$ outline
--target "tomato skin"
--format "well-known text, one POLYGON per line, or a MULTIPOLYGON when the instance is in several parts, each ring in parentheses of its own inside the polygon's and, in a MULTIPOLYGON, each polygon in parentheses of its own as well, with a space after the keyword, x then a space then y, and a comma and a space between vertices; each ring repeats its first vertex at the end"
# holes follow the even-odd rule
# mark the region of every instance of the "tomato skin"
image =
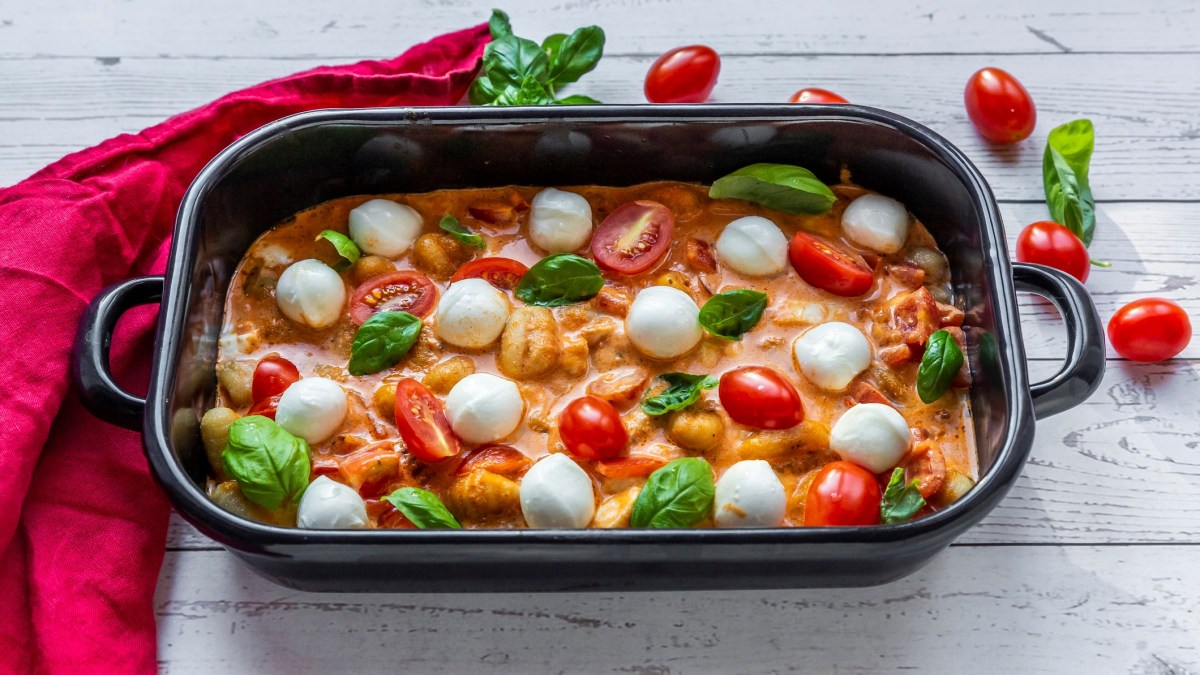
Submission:
POLYGON ((717 82, 720 71, 720 58, 716 51, 704 45, 693 45, 681 47, 668 51, 656 60, 649 70, 645 80, 644 91, 647 100, 652 103, 702 103, 708 99, 717 82))
POLYGON ((247 415, 259 415, 274 420, 276 415, 277 409, 281 394, 277 394, 263 399, 254 403, 247 413, 247 415))
POLYGON ((1185 310, 1172 301, 1160 298, 1144 298, 1132 302, 1120 308, 1109 321, 1107 331, 1110 343, 1122 357, 1139 362, 1155 362, 1165 360, 1175 356, 1184 350, 1190 342, 1192 330, 1190 320, 1185 310))
POLYGON ((1016 257, 1018 261, 1049 266, 1071 275, 1082 283, 1086 282, 1091 266, 1090 259, 1086 248, 1080 239, 1070 230, 1061 224, 1051 221, 1039 221, 1026 226, 1019 234, 1016 244, 1016 257))
POLYGON ((518 261, 509 258, 499 257, 486 257, 469 261, 461 266, 450 279, 451 283, 470 278, 481 278, 501 290, 512 291, 521 279, 528 271, 528 267, 518 261))
POLYGON ((801 231, 796 233, 789 245, 789 259, 793 267, 803 280, 815 287, 843 297, 856 297, 867 293, 874 283, 874 273, 862 258, 822 239, 801 231))
POLYGON ((599 460, 594 463, 594 468, 597 473, 607 478, 627 478, 646 477, 666 464, 665 460, 657 457, 645 456, 632 456, 603 460, 599 460))
POLYGON ((831 91, 819 88, 806 88, 798 91, 789 98, 789 103, 813 104, 847 104, 850 102, 843 97, 831 91))
POLYGON ((674 230, 674 215, 664 204, 650 200, 636 200, 621 205, 612 211, 602 222, 594 233, 590 248, 596 263, 601 269, 623 275, 636 275, 649 270, 662 260, 669 251, 674 230))
POLYGON ((256 403, 271 397, 280 395, 293 383, 300 379, 298 368, 289 360, 277 355, 269 355, 260 360, 256 366, 252 380, 252 400, 256 403))
POLYGON ((981 136, 994 143, 1011 143, 1023 140, 1031 134, 1036 124, 1036 108, 1030 94, 1016 78, 1000 68, 983 68, 972 75, 968 81, 964 93, 964 102, 969 118, 981 136))
POLYGON ((437 289, 431 280, 423 274, 411 271, 399 271, 371 278, 355 289, 349 304, 349 312, 351 319, 360 326, 377 311, 404 311, 419 318, 426 316, 436 303, 437 289), (392 289, 399 294, 385 294, 382 300, 372 304, 366 300, 378 289, 392 289), (403 296, 403 300, 388 299, 403 296))
POLYGON ((608 402, 595 396, 587 395, 570 402, 559 415, 559 432, 564 445, 571 454, 583 459, 607 459, 615 457, 624 450, 628 441, 628 434, 617 410, 608 402))
POLYGON ((763 366, 744 366, 726 372, 720 378, 718 392, 721 404, 734 421, 747 426, 765 429, 786 429, 796 426, 804 419, 804 408, 797 391, 787 379, 774 370, 763 366))
POLYGON ((457 455, 461 449, 458 439, 453 433, 440 401, 418 381, 412 378, 404 378, 398 382, 395 399, 395 417, 400 436, 413 456, 425 462, 438 462, 457 455))
POLYGON ((507 476, 522 474, 532 465, 532 460, 517 449, 507 445, 488 445, 468 452, 464 456, 462 461, 454 471, 454 475, 462 475, 474 470, 484 470, 489 472, 507 476))
POLYGON ((824 466, 813 479, 807 492, 804 514, 804 526, 851 526, 874 525, 879 523, 882 493, 876 477, 868 470, 846 461, 835 461, 824 466))

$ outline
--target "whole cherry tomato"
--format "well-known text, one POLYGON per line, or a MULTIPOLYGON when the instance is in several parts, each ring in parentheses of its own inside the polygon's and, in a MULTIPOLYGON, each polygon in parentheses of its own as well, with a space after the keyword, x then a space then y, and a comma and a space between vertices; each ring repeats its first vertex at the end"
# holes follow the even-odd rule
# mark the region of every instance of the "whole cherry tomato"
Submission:
POLYGON ((300 379, 298 368, 289 360, 277 355, 269 355, 260 360, 256 366, 252 379, 252 401, 257 403, 271 397, 280 395, 293 383, 300 379))
POLYGON ((810 285, 840 296, 853 297, 862 295, 869 291, 874 281, 874 272, 859 255, 845 251, 829 242, 804 232, 797 232, 789 245, 789 258, 794 269, 810 285))
POLYGON ((456 455, 460 452, 459 441, 453 433, 440 401, 418 381, 412 378, 403 378, 397 384, 395 398, 395 416, 399 434, 411 454, 418 459, 427 462, 437 462, 456 455))
POLYGON ((1070 274, 1081 282, 1085 282, 1090 271, 1091 264, 1087 249, 1079 238, 1070 230, 1061 224, 1051 221, 1039 221, 1026 226, 1018 236, 1016 244, 1016 257, 1018 261, 1046 265, 1070 274))
POLYGON ((876 477, 868 470, 846 461, 835 461, 824 466, 811 481, 806 497, 804 515, 804 526, 846 526, 873 525, 879 523, 882 494, 876 477))
POLYGON ((831 91, 818 88, 806 88, 798 91, 789 98, 789 103, 828 104, 846 104, 850 102, 845 98, 831 91))
POLYGON ((609 402, 595 396, 587 395, 570 402, 559 415, 559 434, 566 448, 571 454, 583 459, 607 459, 615 457, 623 451, 628 441, 628 434, 618 412, 609 402))
POLYGON ((968 116, 979 133, 986 139, 995 143, 1013 143, 1027 138, 1032 132, 1036 124, 1036 107, 1028 92, 1015 77, 1000 68, 984 68, 972 75, 965 88, 964 101, 968 116))
POLYGON ((717 81, 720 70, 720 57, 711 47, 695 45, 677 48, 667 52, 652 65, 646 77, 644 91, 647 100, 653 103, 701 103, 708 99, 717 81))
POLYGON ((1188 315, 1179 305, 1169 300, 1158 298, 1143 298, 1130 303, 1119 309, 1109 321, 1107 331, 1110 343, 1121 356, 1135 361, 1154 362, 1168 359, 1182 352, 1190 342, 1192 329, 1188 315))
POLYGON ((724 373, 720 378, 718 392, 721 404, 734 421, 747 426, 765 429, 786 429, 798 425, 804 418, 803 404, 796 390, 785 377, 774 370, 761 366, 744 366, 724 373))

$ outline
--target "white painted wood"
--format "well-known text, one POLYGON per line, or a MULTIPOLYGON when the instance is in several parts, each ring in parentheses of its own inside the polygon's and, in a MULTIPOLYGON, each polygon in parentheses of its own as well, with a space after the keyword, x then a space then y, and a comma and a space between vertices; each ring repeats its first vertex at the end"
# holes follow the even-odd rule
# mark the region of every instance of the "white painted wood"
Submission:
POLYGON ((1200 619, 1193 606, 1200 579, 1195 546, 1160 547, 952 547, 912 577, 883 587, 863 589, 681 593, 432 595, 308 594, 280 588, 255 576, 232 557, 219 552, 168 554, 156 598, 161 662, 166 673, 256 672, 455 673, 629 672, 646 673, 758 673, 790 671, 813 673, 933 672, 1108 673, 1189 673, 1200 667, 1196 644, 1200 619))

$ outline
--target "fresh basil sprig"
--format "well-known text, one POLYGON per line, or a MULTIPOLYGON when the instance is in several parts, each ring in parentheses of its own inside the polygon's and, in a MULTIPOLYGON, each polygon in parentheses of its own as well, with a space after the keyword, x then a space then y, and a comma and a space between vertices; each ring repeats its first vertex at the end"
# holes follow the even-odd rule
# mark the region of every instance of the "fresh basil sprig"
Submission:
POLYGON ((559 33, 547 37, 541 45, 531 40, 514 35, 508 16, 500 10, 494 10, 488 25, 493 39, 484 50, 481 75, 472 84, 468 94, 470 103, 480 105, 595 104, 597 100, 581 95, 558 98, 557 90, 576 81, 594 68, 602 56, 605 39, 604 31, 596 26, 583 27, 568 35, 559 33))
POLYGON ((347 268, 361 257, 361 252, 357 245, 347 236, 339 232, 332 230, 324 230, 316 237, 315 242, 324 239, 330 242, 338 253, 344 260, 334 268, 339 270, 347 268))
MULTIPOLYGON (((1050 131, 1043 157, 1043 179, 1047 205, 1052 219, 1070 229, 1087 247, 1093 239, 1096 222, 1094 197, 1091 192, 1089 178, 1090 161, 1094 146, 1094 127, 1089 119, 1079 119, 1059 126, 1050 131)), ((1091 260, 1092 264, 1103 267, 1111 267, 1110 263, 1091 260)))
POLYGON ((715 488, 711 466, 702 458, 688 457, 672 461, 652 473, 637 497, 631 515, 631 526, 639 528, 686 528, 694 526, 709 516, 715 493, 715 488))
POLYGON ((481 236, 472 232, 460 223, 459 219, 447 213, 439 222, 439 227, 444 231, 451 235, 455 240, 465 245, 480 249, 486 248, 486 244, 481 236))
POLYGON ((554 307, 578 303, 594 297, 605 284, 600 269, 590 260, 575 254, 563 253, 548 256, 533 265, 524 275, 514 290, 515 295, 527 304, 554 307))
POLYGON ((668 383, 668 388, 660 393, 642 400, 641 408, 649 416, 660 416, 672 411, 685 409, 698 401, 701 395, 702 391, 712 389, 718 385, 718 379, 708 374, 698 375, 693 375, 685 373, 675 372, 659 375, 660 378, 668 383))
POLYGON ((918 489, 919 479, 915 479, 908 485, 903 484, 905 472, 903 468, 895 468, 882 497, 880 508, 880 519, 883 524, 894 524, 907 521, 914 517, 927 503, 918 489))
POLYGON ((747 166, 715 181, 709 190, 709 196, 714 199, 735 198, 754 202, 785 213, 818 215, 829 212, 836 198, 832 191, 810 171, 798 166, 767 163, 759 163, 747 166))
POLYGON ((918 370, 917 389, 920 399, 926 403, 934 402, 947 392, 954 378, 963 366, 964 357, 960 348, 953 336, 947 331, 943 329, 935 332, 928 338, 927 345, 918 370))
POLYGON ((269 509, 275 509, 286 501, 295 501, 308 485, 311 465, 308 445, 303 439, 293 436, 268 417, 257 415, 238 418, 229 428, 229 437, 221 456, 224 472, 236 480, 243 495, 251 501, 269 509))
POLYGON ((409 520, 422 529, 463 529, 458 521, 437 496, 428 490, 412 487, 403 487, 384 497, 389 502, 409 520))
POLYGON ((764 292, 747 289, 738 289, 720 293, 709 298, 700 309, 698 320, 702 327, 712 334, 725 339, 736 340, 758 324, 767 305, 768 297, 764 292))
POLYGON ((414 345, 419 335, 422 325, 421 319, 407 312, 395 311, 376 312, 357 329, 351 348, 351 356, 346 370, 352 375, 358 376, 380 372, 398 362, 414 345))

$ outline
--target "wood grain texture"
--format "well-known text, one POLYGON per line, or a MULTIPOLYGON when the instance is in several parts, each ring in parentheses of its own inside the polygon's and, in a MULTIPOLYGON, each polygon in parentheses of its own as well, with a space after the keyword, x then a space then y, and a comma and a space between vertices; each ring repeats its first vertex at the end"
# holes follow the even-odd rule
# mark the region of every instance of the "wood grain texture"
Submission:
POLYGON ((215 551, 168 554, 157 594, 160 658, 166 673, 256 672, 261 673, 331 672, 526 673, 544 672, 721 673, 806 672, 810 673, 933 672, 989 672, 988 663, 1009 673, 1189 673, 1200 667, 1195 638, 1200 632, 1200 615, 1192 611, 1200 570, 1195 564, 1197 546, 1162 547, 952 547, 912 577, 886 586, 866 589, 632 594, 355 595, 298 593, 264 582, 230 556, 215 551))

